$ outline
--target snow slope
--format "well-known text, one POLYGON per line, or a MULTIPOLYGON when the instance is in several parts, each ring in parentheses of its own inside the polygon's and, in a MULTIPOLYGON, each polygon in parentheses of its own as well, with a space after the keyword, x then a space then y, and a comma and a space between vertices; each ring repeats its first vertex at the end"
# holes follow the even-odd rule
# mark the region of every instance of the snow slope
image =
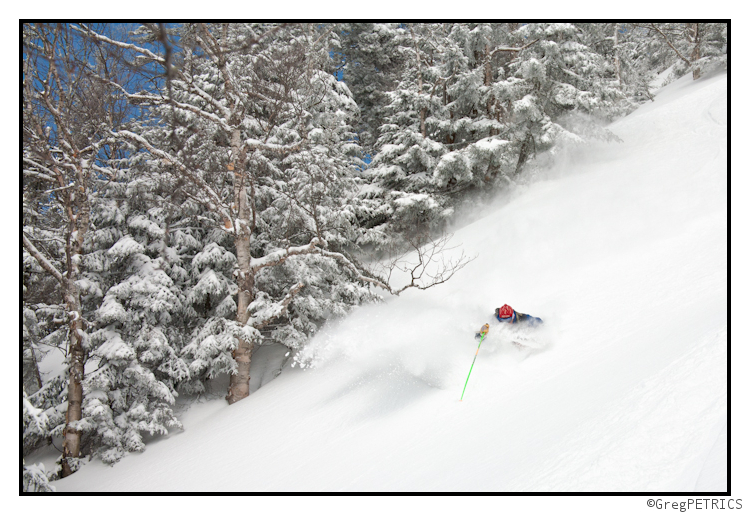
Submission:
POLYGON ((290 368, 243 401, 229 407, 221 398, 194 406, 181 417, 186 430, 150 442, 144 454, 129 456, 111 468, 94 460, 72 477, 54 483, 58 491, 400 492, 554 492, 619 491, 706 492, 727 490, 727 76, 723 74, 693 82, 688 76, 663 88, 652 102, 610 127, 624 142, 581 148, 533 184, 521 187, 505 205, 455 233, 454 242, 476 258, 451 281, 430 291, 409 291, 382 304, 360 308, 346 319, 329 325, 311 343, 305 355, 317 364, 316 368, 290 368), (480 350, 462 403, 458 401, 478 343, 472 335, 503 302, 544 319, 543 349, 522 351, 513 346, 494 325, 480 350))

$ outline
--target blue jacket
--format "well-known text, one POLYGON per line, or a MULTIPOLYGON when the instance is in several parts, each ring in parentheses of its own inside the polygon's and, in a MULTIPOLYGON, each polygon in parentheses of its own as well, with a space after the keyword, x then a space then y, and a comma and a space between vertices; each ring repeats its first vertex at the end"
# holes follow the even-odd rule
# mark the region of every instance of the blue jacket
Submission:
POLYGON ((543 323, 542 319, 526 314, 520 313, 514 310, 512 316, 508 318, 500 318, 499 315, 496 315, 496 319, 503 323, 509 323, 513 324, 518 323, 527 323, 531 326, 543 323))

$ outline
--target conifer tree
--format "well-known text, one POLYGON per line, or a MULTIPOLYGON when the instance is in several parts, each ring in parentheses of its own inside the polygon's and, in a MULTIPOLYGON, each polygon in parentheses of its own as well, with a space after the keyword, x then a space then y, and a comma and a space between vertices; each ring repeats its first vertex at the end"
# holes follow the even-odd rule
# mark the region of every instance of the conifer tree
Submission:
POLYGON ((634 28, 644 42, 649 47, 650 63, 665 69, 674 64, 674 75, 678 77, 691 71, 694 80, 700 78, 702 71, 707 71, 727 66, 728 36, 728 28, 726 23, 650 23, 648 24, 634 24, 634 28))
POLYGON ((393 23, 341 23, 335 29, 341 42, 338 50, 343 61, 342 70, 343 78, 359 108, 360 114, 354 125, 358 140, 365 154, 374 156, 376 149, 376 143, 381 134, 380 129, 385 122, 385 108, 390 103, 386 93, 393 90, 398 82, 404 69, 409 65, 410 37, 407 29, 403 24, 393 23))
MULTIPOLYGON (((115 135, 148 152, 149 165, 185 184, 184 194, 203 209, 205 219, 219 235, 192 260, 193 276, 198 280, 186 298, 194 309, 205 303, 203 323, 196 327, 183 353, 189 364, 193 388, 200 389, 196 382, 226 371, 231 374, 227 400, 231 403, 248 396, 251 350, 268 336, 296 348, 329 313, 340 313, 343 307, 372 297, 364 285, 375 281, 345 253, 345 235, 355 220, 353 210, 345 208, 350 171, 362 165, 349 123, 358 110, 346 86, 334 80, 327 51, 334 33, 330 28, 309 26, 259 25, 254 26, 189 24, 179 28, 180 52, 159 55, 139 46, 140 57, 169 70, 161 93, 132 92, 115 85, 131 102, 155 106, 153 122, 143 123, 138 131, 121 130, 115 135), (269 334, 271 321, 288 320, 269 334), (337 269, 339 280, 321 281, 320 273, 333 278, 337 269), (228 310, 235 310, 232 319, 227 318, 228 310)), ((165 28, 145 27, 143 32, 166 42, 165 28)), ((133 47, 90 32, 89 37, 124 48, 133 47)))
POLYGON ((143 185, 141 181, 123 181, 117 184, 126 192, 126 200, 103 210, 97 229, 119 230, 120 237, 107 248, 91 254, 91 269, 116 270, 120 273, 110 275, 107 289, 94 315, 95 327, 91 334, 92 349, 89 359, 95 367, 84 382, 85 397, 83 412, 90 446, 107 464, 116 461, 128 451, 139 451, 143 449, 141 434, 145 432, 165 434, 170 426, 180 426, 171 410, 178 384, 189 379, 187 366, 178 354, 180 347, 180 324, 186 316, 182 294, 168 274, 177 259, 170 259, 177 251, 165 247, 163 228, 149 218, 149 210, 143 210, 143 197, 131 190, 143 185), (106 226, 119 220, 119 225, 106 226))

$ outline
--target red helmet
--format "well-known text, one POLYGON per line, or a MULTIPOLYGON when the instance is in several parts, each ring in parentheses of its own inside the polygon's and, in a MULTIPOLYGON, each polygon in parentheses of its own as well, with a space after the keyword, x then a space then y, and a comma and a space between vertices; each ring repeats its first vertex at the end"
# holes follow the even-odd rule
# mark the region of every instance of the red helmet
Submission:
POLYGON ((499 318, 510 318, 513 316, 514 310, 508 305, 506 304, 499 308, 495 311, 499 318))

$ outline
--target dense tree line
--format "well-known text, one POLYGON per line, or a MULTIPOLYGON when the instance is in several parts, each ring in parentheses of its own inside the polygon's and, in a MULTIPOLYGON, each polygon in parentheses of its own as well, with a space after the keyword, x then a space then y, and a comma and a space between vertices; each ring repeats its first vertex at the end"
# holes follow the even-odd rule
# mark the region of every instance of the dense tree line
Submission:
POLYGON ((50 444, 62 446, 58 470, 48 472, 35 465, 24 466, 24 489, 47 490, 47 479, 72 474, 86 455, 114 463, 127 452, 144 450, 143 434, 164 434, 180 424, 173 410, 176 396, 203 393, 209 380, 226 377, 227 401, 233 404, 249 395, 251 353, 261 345, 285 345, 290 359, 328 319, 345 315, 352 307, 412 288, 426 289, 447 280, 468 261, 439 261, 447 227, 466 203, 495 194, 523 177, 538 156, 594 139, 617 140, 605 125, 651 99, 648 83, 671 65, 676 76, 690 72, 695 78, 727 64, 728 25, 720 23, 675 24, 367 23, 317 24, 145 24, 141 26, 27 23, 22 28, 22 273, 23 455, 50 444), (395 260, 377 272, 366 264, 405 250, 413 252, 409 264, 395 260), (412 280, 405 285, 388 282, 393 269, 402 268, 412 280))

